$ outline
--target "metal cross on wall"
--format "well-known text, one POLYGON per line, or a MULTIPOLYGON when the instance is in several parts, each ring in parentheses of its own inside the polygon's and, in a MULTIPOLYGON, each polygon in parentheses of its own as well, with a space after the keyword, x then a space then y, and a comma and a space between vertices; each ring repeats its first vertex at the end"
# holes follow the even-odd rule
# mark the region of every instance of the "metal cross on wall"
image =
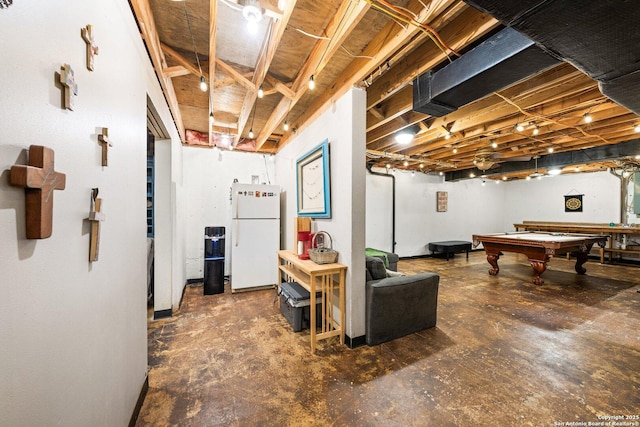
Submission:
POLYGON ((65 174, 54 171, 54 151, 48 147, 31 145, 29 149, 29 158, 28 165, 15 165, 10 168, 10 184, 25 188, 26 220, 26 239, 42 239, 50 237, 52 233, 53 196, 54 190, 64 190, 66 181, 65 174))
POLYGON ((87 65, 87 69, 94 72, 94 61, 95 55, 99 55, 99 47, 95 43, 95 41, 92 29, 92 25, 88 25, 84 28, 82 28, 81 32, 83 40, 86 42, 87 46, 86 57, 87 65))
POLYGON ((74 71, 69 64, 65 64, 61 69, 60 78, 60 82, 64 87, 64 96, 65 94, 64 107, 65 109, 74 110, 75 98, 78 93, 78 86, 75 81, 74 71))
POLYGON ((114 146, 108 137, 108 128, 102 128, 102 133, 98 135, 99 142, 102 146, 102 166, 108 166, 108 147, 114 146))

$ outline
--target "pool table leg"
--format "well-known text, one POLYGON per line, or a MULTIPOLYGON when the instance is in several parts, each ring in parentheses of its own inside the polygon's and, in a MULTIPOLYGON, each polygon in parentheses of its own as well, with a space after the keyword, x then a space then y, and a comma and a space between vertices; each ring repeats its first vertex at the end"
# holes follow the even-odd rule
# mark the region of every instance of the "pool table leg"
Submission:
POLYGON ((487 260, 489 263, 493 268, 489 270, 488 271, 490 275, 494 276, 498 274, 499 272, 498 260, 501 254, 502 253, 497 253, 499 254, 487 254, 487 260))
POLYGON ((577 273, 582 275, 586 273, 586 268, 583 267, 583 264, 587 262, 588 258, 588 252, 584 252, 580 251, 581 252, 577 252, 576 256, 577 260, 576 258, 575 270, 577 273))
POLYGON ((540 276, 546 269, 547 265, 547 262, 538 260, 531 260, 532 259, 529 260, 534 272, 533 279, 533 283, 537 285, 541 285, 545 282, 544 281, 540 276))

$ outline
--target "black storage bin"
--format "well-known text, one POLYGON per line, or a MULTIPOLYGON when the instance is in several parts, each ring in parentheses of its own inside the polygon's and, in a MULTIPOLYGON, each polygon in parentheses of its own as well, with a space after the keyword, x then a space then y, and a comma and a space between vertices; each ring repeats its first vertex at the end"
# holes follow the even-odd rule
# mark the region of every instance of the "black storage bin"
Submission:
POLYGON ((224 292, 225 245, 225 227, 205 227, 204 246, 204 295, 220 294, 224 292))
MULTIPOLYGON (((310 328, 310 294, 306 289, 296 282, 285 282, 280 285, 279 293, 280 297, 280 308, 281 312, 293 328, 294 333, 302 330, 310 328)), ((321 292, 316 292, 316 325, 318 328, 321 324, 321 292)))

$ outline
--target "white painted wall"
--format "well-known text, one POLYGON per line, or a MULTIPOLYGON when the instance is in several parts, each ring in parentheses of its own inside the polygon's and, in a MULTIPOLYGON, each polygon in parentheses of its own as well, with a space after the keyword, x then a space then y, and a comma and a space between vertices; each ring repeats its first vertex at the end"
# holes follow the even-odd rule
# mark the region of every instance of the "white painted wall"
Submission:
MULTIPOLYGON (((453 182, 445 182, 441 176, 418 173, 412 176, 409 172, 397 170, 395 174, 396 180, 396 253, 402 257, 430 254, 427 243, 446 240, 460 240, 471 241, 473 234, 497 232, 502 231, 503 218, 505 206, 505 183, 496 184, 488 180, 484 186, 481 179, 475 179, 453 182), (446 191, 448 196, 448 208, 446 212, 436 212, 436 191, 446 191)), ((392 199, 389 186, 379 187, 374 180, 386 179, 367 174, 367 198, 374 197, 378 200, 385 199, 389 205, 392 199)), ((366 214, 367 221, 381 222, 380 216, 387 213, 374 204, 368 207, 366 214)), ((384 169, 373 168, 374 171, 385 173, 384 169)), ((376 248, 367 241, 367 246, 376 248)))
POLYGON ((353 338, 364 335, 365 305, 364 243, 365 227, 365 116, 366 94, 364 90, 354 89, 332 105, 330 109, 283 148, 276 157, 276 183, 282 186, 285 209, 282 213, 283 229, 283 246, 288 249, 293 249, 294 238, 293 234, 296 211, 296 160, 326 139, 330 142, 331 202, 332 217, 328 219, 318 219, 313 221, 313 231, 327 231, 333 239, 333 246, 339 253, 339 262, 348 266, 346 284, 346 334, 353 338))
POLYGON ((0 107, 0 273, 0 425, 127 426, 146 376, 147 360, 146 325, 146 105, 148 93, 176 141, 177 135, 127 2, 116 0, 96 2, 69 0, 64 3, 20 0, 0 13, 0 107), (8 185, 9 170, 13 164, 25 164, 29 144, 46 145, 55 151, 55 169, 66 174, 66 190, 54 192, 53 237, 41 240, 25 240, 25 190, 8 185), (88 263, 89 231, 90 188, 99 187, 106 221, 102 223, 99 262, 88 263), (61 109, 61 91, 54 81, 63 63, 72 64, 79 88, 75 112, 61 109), (94 73, 85 68, 85 45, 79 30, 92 23, 100 52, 95 61, 94 73), (109 151, 109 167, 101 167, 97 131, 107 126, 114 145, 109 151))
POLYGON ((570 174, 540 179, 514 181, 507 183, 506 206, 504 214, 503 231, 512 231, 514 223, 520 223, 525 220, 551 221, 616 223, 620 222, 620 180, 608 172, 595 172, 593 173, 570 174), (564 195, 583 194, 583 212, 564 212, 564 195))
MULTIPOLYGON (((446 240, 470 240, 473 234, 514 231, 513 224, 524 220, 619 223, 620 213, 620 180, 607 172, 562 175, 554 177, 546 177, 540 180, 522 180, 496 183, 492 180, 487 180, 484 186, 480 178, 445 183, 443 178, 435 175, 416 174, 412 177, 409 172, 396 171, 396 252, 402 257, 429 254, 428 242, 446 240), (583 194, 584 211, 580 213, 564 213, 564 198, 565 194, 583 194), (448 191, 448 212, 436 212, 436 191, 448 191)), ((367 222, 381 222, 386 213, 376 204, 385 199, 391 202, 391 192, 389 186, 381 187, 377 181, 383 178, 367 174, 367 197, 378 202, 367 206, 367 222)), ((373 169, 378 172, 385 172, 385 169, 373 169)))
MULTIPOLYGON (((185 147, 183 151, 184 173, 184 193, 185 219, 184 223, 186 236, 185 254, 186 258, 186 274, 188 279, 203 279, 204 230, 205 226, 225 226, 229 235, 231 224, 230 189, 234 179, 242 183, 251 183, 253 175, 259 176, 259 183, 274 183, 274 157, 236 151, 223 151, 194 147, 185 147)), ((227 238, 225 253, 228 258, 231 252, 231 239, 227 238)), ((225 274, 229 274, 230 263, 225 263, 225 274)))

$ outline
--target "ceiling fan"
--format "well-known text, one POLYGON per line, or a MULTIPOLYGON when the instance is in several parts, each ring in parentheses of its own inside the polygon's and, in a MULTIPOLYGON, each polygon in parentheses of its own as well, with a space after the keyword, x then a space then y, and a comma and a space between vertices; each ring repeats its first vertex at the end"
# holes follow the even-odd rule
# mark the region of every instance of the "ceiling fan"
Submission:
POLYGON ((499 163, 494 160, 502 156, 500 154, 488 151, 478 151, 475 156, 473 162, 476 168, 482 171, 486 171, 499 163))

